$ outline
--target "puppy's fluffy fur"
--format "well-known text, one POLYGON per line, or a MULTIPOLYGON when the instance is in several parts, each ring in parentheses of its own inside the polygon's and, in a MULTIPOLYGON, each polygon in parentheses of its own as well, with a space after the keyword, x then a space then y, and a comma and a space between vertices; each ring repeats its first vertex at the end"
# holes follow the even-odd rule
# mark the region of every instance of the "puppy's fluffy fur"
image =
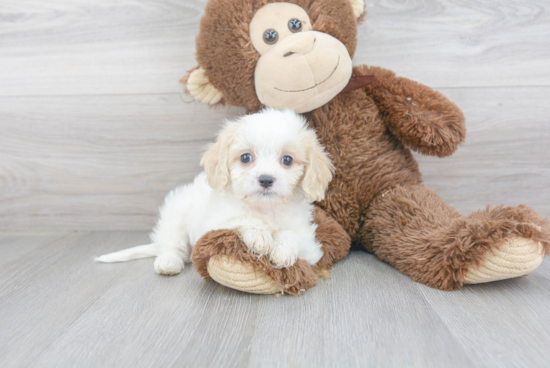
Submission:
POLYGON ((192 183, 180 187, 169 193, 160 211, 160 217, 151 237, 152 243, 101 256, 95 260, 102 262, 119 262, 148 257, 157 256, 154 266, 158 274, 178 274, 190 259, 192 248, 199 238, 212 229, 236 229, 251 252, 261 256, 268 256, 275 268, 290 267, 299 257, 313 265, 322 257, 321 245, 315 239, 316 225, 312 223, 313 201, 323 200, 326 188, 332 177, 333 167, 323 147, 319 144, 314 131, 308 128, 304 119, 290 110, 281 111, 266 109, 259 113, 242 117, 235 121, 227 122, 214 144, 210 145, 201 162, 205 171, 197 176, 192 183))

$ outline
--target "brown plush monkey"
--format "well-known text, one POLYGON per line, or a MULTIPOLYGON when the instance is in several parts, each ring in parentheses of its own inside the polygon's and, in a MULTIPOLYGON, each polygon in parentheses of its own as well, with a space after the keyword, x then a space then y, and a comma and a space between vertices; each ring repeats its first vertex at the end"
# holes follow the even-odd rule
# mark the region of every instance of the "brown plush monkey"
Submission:
POLYGON ((364 66, 352 67, 352 59, 356 46, 357 25, 364 15, 364 0, 209 0, 196 41, 198 66, 185 80, 189 92, 198 100, 212 105, 223 104, 240 106, 252 112, 264 107, 287 108, 305 114, 333 159, 337 171, 324 200, 317 204, 315 220, 318 225, 317 238, 323 244, 324 256, 314 268, 302 261, 287 269, 274 269, 267 260, 248 253, 234 230, 222 230, 209 232, 195 244, 192 258, 198 273, 235 289, 256 293, 286 292, 296 294, 309 288, 349 251, 350 241, 365 248, 412 278, 429 286, 449 290, 471 284, 511 278, 529 273, 541 263, 545 252, 550 252, 549 222, 527 206, 486 208, 462 217, 434 192, 423 186, 420 172, 410 150, 441 157, 451 155, 464 140, 466 132, 463 113, 439 92, 381 68, 364 66))

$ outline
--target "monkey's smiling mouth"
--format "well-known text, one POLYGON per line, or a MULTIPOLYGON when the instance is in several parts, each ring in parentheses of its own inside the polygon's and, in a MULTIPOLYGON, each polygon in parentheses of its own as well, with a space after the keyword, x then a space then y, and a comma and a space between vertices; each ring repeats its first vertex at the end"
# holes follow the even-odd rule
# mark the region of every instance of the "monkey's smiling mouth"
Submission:
POLYGON ((285 90, 274 87, 276 90, 284 92, 301 92, 313 89, 327 81, 335 72, 339 65, 340 58, 340 54, 338 57, 337 63, 330 75, 324 80, 322 82, 318 83, 311 87, 305 89, 299 90, 285 90))

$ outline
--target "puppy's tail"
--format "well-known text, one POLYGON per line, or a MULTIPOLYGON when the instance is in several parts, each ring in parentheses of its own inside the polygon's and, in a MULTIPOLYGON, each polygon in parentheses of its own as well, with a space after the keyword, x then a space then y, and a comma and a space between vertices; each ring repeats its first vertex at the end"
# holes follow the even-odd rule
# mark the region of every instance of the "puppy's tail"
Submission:
POLYGON ((108 254, 95 258, 96 262, 108 263, 119 262, 123 262, 138 259, 152 257, 157 256, 158 254, 155 244, 151 243, 152 244, 142 245, 131 248, 108 254))

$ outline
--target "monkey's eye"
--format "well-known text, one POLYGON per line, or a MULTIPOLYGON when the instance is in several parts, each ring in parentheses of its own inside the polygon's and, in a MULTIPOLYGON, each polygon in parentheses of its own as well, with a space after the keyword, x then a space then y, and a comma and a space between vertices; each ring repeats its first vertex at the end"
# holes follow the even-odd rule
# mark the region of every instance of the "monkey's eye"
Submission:
POLYGON ((242 155, 241 155, 240 159, 242 163, 246 163, 244 164, 251 162, 252 158, 251 154, 247 153, 246 153, 242 155))
POLYGON ((282 159, 282 163, 287 166, 293 165, 292 164, 293 160, 292 157, 288 156, 284 156, 282 159))
POLYGON ((269 44, 273 44, 277 42, 279 37, 277 31, 276 31, 273 29, 269 29, 265 31, 263 37, 265 43, 269 44))
POLYGON ((293 19, 291 19, 288 23, 288 27, 291 32, 295 33, 301 31, 302 27, 302 25, 301 21, 295 18, 293 19))

